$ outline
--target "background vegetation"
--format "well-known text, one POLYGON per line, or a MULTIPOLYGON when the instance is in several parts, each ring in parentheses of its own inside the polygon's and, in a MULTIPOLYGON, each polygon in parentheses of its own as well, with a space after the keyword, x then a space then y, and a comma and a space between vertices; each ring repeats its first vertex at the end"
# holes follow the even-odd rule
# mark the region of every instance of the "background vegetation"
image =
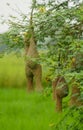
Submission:
POLYGON ((21 88, 27 86, 25 85, 26 83, 25 75, 24 68, 24 59, 22 57, 18 57, 14 54, 8 54, 10 55, 6 55, 2 58, 0 58, 0 88, 5 88, 10 87, 14 88, 13 87, 17 88, 21 88))

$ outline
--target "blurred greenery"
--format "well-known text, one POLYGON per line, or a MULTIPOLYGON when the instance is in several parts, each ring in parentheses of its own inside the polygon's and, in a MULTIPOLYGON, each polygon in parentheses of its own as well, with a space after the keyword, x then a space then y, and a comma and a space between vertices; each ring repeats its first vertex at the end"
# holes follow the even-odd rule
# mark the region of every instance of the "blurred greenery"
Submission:
POLYGON ((18 88, 27 86, 26 85, 25 73, 24 69, 25 71, 24 66, 24 58, 22 57, 18 57, 12 53, 13 54, 6 55, 2 58, 0 58, 0 88, 9 87, 17 87, 18 88))

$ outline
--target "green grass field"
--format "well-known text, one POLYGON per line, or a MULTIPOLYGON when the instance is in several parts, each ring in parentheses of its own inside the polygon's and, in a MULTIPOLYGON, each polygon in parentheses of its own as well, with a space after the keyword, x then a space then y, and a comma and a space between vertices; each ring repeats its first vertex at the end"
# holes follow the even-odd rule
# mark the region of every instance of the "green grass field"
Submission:
POLYGON ((47 96, 44 96, 40 93, 33 93, 29 94, 23 89, 0 89, 0 130, 51 130, 57 117, 54 110, 55 108, 55 104, 52 100, 51 96, 45 97, 47 96))
POLYGON ((72 109, 68 111, 66 110, 68 109, 64 109, 63 113, 56 113, 55 110, 55 103, 52 99, 52 95, 47 96, 42 93, 37 93, 35 92, 28 94, 26 90, 24 89, 19 89, 13 88, 15 89, 0 89, 0 130, 82 130, 83 126, 83 108, 79 109, 72 109))
POLYGON ((26 86, 25 70, 24 65, 24 61, 23 57, 17 57, 16 55, 12 54, 8 55, 6 55, 2 58, 0 58, 0 88, 5 88, 3 87, 7 88, 10 87, 14 88, 13 87, 17 88, 21 88, 26 86))

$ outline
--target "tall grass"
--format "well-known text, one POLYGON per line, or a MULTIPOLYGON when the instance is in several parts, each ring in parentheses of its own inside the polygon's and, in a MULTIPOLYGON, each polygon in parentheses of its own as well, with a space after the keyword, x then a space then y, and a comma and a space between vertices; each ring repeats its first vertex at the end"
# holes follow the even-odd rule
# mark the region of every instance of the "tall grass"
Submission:
POLYGON ((55 120, 54 103, 53 104, 52 99, 49 95, 49 97, 42 96, 42 94, 33 93, 28 95, 24 89, 3 89, 1 90, 0 88, 0 130, 51 130, 51 126, 53 122, 53 120, 55 120))
POLYGON ((65 109, 64 108, 63 113, 56 113, 54 109, 55 109, 55 104, 52 100, 52 98, 51 94, 48 96, 46 96, 41 93, 35 93, 27 94, 27 92, 23 89, 11 88, 13 89, 0 89, 0 130, 83 130, 83 108, 65 109))
POLYGON ((24 59, 21 57, 17 57, 16 55, 12 54, 8 55, 6 55, 2 58, 0 58, 0 88, 9 87, 24 87, 26 83, 25 72, 24 63, 24 59))

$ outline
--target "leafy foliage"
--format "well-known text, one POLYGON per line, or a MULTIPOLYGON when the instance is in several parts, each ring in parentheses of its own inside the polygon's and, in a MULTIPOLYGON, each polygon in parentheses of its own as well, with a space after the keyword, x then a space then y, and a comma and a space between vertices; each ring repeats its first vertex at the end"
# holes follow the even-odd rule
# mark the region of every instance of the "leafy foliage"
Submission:
POLYGON ((82 130, 83 124, 83 118, 82 114, 83 112, 83 108, 77 108, 79 109, 75 108, 72 108, 70 109, 64 113, 64 116, 63 114, 59 121, 54 127, 54 129, 61 130, 59 129, 66 130, 71 130, 69 129, 76 130, 82 130))

